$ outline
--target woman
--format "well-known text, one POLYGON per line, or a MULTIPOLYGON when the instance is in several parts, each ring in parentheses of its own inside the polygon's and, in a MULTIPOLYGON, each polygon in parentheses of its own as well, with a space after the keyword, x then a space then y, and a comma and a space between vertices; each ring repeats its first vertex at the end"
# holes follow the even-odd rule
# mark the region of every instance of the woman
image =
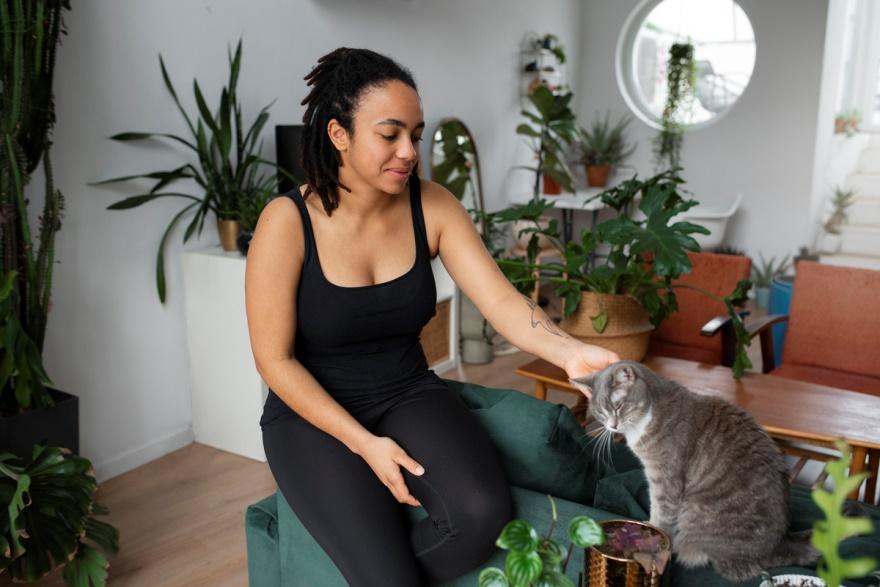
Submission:
POLYGON ((589 374, 618 359, 612 352, 576 341, 559 330, 543 311, 511 286, 486 251, 467 213, 447 189, 417 177, 418 148, 425 126, 418 93, 411 74, 391 60, 372 51, 341 48, 325 56, 305 78, 312 91, 306 96, 301 156, 308 183, 270 202, 260 217, 247 257, 246 302, 251 342, 257 368, 271 389, 261 422, 267 459, 283 496, 351 585, 409 587, 451 579, 483 563, 494 551, 494 540, 512 514, 507 482, 490 439, 464 405, 428 367, 419 343, 419 333, 434 313, 436 294, 430 260, 439 254, 451 277, 500 333, 521 348, 564 368, 571 377, 589 374), (400 504, 424 506, 429 516, 411 527, 400 504))

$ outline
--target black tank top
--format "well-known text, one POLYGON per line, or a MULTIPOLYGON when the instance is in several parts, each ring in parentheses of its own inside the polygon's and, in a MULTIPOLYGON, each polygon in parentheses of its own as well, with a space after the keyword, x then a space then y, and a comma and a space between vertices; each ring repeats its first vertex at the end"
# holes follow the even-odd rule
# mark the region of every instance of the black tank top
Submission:
MULTIPOLYGON (((302 217, 305 240, 304 258, 297 294, 297 319, 294 354, 297 359, 335 399, 347 408, 358 409, 389 398, 407 389, 410 384, 430 373, 419 339, 421 331, 436 311, 436 289, 421 202, 419 179, 415 177, 409 181, 410 198, 415 248, 415 262, 407 272, 389 281, 372 285, 349 287, 336 285, 328 281, 322 270, 308 210, 298 188, 283 195, 295 201, 302 217)), ((294 413, 270 388, 260 422, 261 426, 281 415, 294 413)))

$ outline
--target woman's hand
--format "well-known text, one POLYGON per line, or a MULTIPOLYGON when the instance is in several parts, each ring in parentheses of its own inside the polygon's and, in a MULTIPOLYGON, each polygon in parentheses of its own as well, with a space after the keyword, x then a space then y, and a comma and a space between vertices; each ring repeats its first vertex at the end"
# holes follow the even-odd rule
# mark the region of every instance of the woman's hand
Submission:
POLYGON ((581 343, 564 363, 563 368, 570 379, 586 376, 599 371, 620 360, 619 356, 613 352, 601 347, 585 343, 581 343))
POLYGON ((419 476, 424 473, 424 468, 407 454, 395 441, 387 437, 372 436, 361 447, 358 453, 366 462, 384 485, 389 489, 398 502, 418 507, 422 504, 410 494, 400 470, 401 465, 414 475, 419 476))

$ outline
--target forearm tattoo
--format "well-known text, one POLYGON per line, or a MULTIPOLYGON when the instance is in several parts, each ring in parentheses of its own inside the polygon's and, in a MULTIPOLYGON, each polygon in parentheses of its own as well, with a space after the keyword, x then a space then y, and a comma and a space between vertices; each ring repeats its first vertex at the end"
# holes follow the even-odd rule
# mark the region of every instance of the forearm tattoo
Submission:
POLYGON ((569 335, 559 329, 556 325, 540 307, 537 303, 523 294, 523 298, 531 310, 530 322, 532 329, 541 327, 548 332, 556 336, 563 338, 571 338, 569 335))

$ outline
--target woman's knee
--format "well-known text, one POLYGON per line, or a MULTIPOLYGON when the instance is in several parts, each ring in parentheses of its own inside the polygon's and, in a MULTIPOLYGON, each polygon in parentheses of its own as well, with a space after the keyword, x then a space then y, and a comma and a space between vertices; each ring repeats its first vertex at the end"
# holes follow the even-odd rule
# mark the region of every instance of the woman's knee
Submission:
POLYGON ((474 492, 456 502, 452 507, 450 513, 450 524, 456 530, 460 537, 477 547, 482 544, 491 549, 504 525, 511 520, 513 513, 513 506, 508 487, 506 485, 499 490, 491 493, 485 492, 474 492))

